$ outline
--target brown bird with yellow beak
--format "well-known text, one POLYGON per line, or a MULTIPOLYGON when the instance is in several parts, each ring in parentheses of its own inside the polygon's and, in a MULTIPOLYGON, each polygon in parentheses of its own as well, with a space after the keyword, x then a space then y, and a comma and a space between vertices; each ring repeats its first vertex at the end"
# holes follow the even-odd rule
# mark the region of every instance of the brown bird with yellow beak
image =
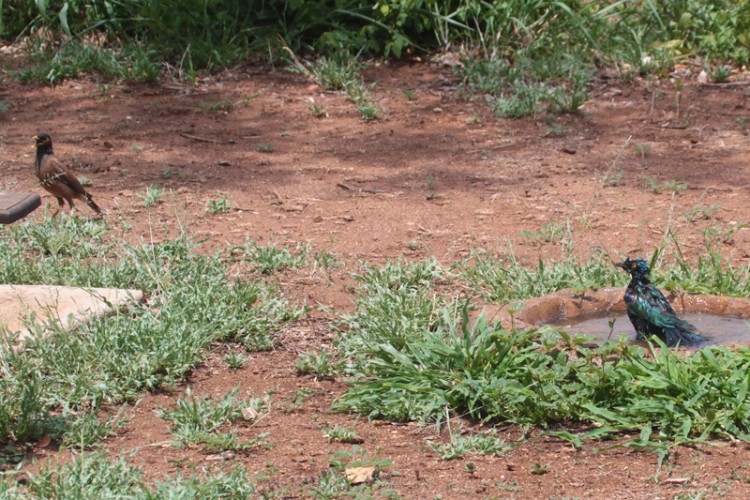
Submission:
POLYGON ((96 213, 101 215, 102 211, 72 172, 61 163, 55 156, 53 152, 51 136, 41 133, 33 137, 36 149, 35 166, 35 173, 42 187, 57 199, 59 206, 53 217, 57 216, 59 212, 64 206, 64 200, 68 202, 71 211, 75 208, 73 201, 75 199, 84 201, 96 213))

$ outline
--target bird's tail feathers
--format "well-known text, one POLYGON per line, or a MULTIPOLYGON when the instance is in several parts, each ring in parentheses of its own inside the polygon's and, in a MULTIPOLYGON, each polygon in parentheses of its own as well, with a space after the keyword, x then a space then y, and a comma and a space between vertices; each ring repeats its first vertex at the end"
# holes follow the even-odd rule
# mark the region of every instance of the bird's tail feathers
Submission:
POLYGON ((683 347, 699 345, 707 339, 697 332, 693 326, 689 324, 690 328, 684 328, 676 327, 664 329, 665 339, 667 346, 672 347, 678 345, 678 344, 683 347))
POLYGON ((89 193, 85 193, 85 201, 87 205, 97 213, 99 214, 103 214, 104 212, 93 200, 90 194, 89 193))

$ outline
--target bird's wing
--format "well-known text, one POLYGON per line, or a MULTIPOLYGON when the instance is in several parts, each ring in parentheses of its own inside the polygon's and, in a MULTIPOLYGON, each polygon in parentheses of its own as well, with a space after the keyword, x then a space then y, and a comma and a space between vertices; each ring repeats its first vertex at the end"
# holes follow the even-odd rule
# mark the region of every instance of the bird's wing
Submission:
POLYGON ((86 193, 85 189, 72 172, 67 168, 52 155, 48 155, 43 158, 40 170, 44 178, 42 182, 50 185, 55 182, 61 182, 65 184, 74 191, 82 195, 86 193))
POLYGON ((670 305, 662 293, 655 286, 650 285, 640 288, 639 293, 633 294, 632 299, 627 305, 628 311, 656 326, 663 328, 682 327, 687 323, 679 319, 670 305))

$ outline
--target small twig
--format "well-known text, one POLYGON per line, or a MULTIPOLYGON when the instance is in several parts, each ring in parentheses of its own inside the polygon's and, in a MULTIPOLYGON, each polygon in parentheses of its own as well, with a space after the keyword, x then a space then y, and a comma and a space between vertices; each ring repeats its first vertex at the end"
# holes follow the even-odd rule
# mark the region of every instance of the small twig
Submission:
POLYGON ((473 154, 482 152, 487 151, 497 150, 514 147, 515 146, 521 146, 527 143, 531 142, 531 140, 525 140, 521 141, 517 141, 502 144, 466 151, 465 154, 473 154))
POLYGON ((384 192, 383 190, 371 188, 355 188, 343 183, 338 182, 336 185, 341 188, 345 190, 357 192, 362 192, 370 194, 379 194, 384 192))
POLYGON ((719 88, 726 87, 734 87, 750 85, 750 80, 742 80, 740 81, 727 82, 719 83, 712 83, 708 82, 701 85, 707 87, 719 88))
POLYGON ((259 211, 255 209, 234 206, 229 209, 232 210, 242 212, 249 212, 255 214, 259 214, 260 212, 259 211))
POLYGON ((178 131, 178 135, 182 136, 182 137, 200 142, 214 143, 219 144, 223 144, 223 142, 218 140, 210 139, 205 138, 185 133, 186 132, 178 131))

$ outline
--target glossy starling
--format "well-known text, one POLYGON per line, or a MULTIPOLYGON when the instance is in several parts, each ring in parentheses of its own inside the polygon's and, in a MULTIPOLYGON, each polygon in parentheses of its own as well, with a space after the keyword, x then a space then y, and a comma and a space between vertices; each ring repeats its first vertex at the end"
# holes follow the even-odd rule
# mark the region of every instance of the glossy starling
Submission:
POLYGON ((35 173, 42 187, 50 193, 57 199, 59 206, 53 217, 57 215, 64 206, 64 199, 68 202, 70 209, 74 209, 73 199, 82 200, 97 213, 101 215, 102 211, 71 171, 58 161, 53 152, 51 136, 41 133, 33 137, 36 149, 35 166, 35 173))
POLYGON ((672 347, 677 345, 686 346, 695 346, 706 339, 696 331, 694 326, 686 321, 679 319, 673 309, 659 289, 652 285, 648 277, 650 271, 648 263, 642 259, 627 259, 623 262, 615 265, 624 269, 631 275, 631 280, 628 286, 624 297, 628 316, 640 339, 654 335, 661 339, 667 346, 672 347))

